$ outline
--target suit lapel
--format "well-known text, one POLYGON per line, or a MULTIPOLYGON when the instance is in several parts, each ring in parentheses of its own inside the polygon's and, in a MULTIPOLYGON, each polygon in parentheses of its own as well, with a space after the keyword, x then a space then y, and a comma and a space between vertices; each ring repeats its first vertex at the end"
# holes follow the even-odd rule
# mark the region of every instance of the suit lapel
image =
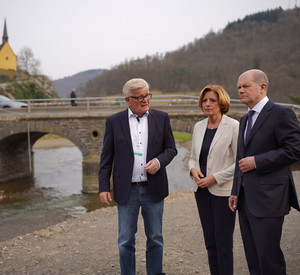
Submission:
POLYGON ((129 123, 128 114, 128 109, 122 113, 120 120, 120 128, 125 138, 128 143, 129 147, 133 153, 132 141, 131 138, 129 123))
POLYGON ((260 128, 265 121, 269 116, 270 114, 270 110, 272 109, 273 105, 273 103, 269 100, 263 108, 257 118, 254 124, 252 129, 251 130, 247 143, 248 144, 249 142, 255 134, 260 128))
POLYGON ((247 115, 246 115, 242 117, 240 121, 240 134, 239 139, 240 139, 238 144, 241 146, 242 146, 242 150, 244 150, 245 147, 244 136, 246 125, 247 119, 247 115))
POLYGON ((195 133, 196 136, 198 136, 198 141, 199 143, 197 145, 199 144, 198 151, 197 159, 199 159, 201 151, 204 138, 204 136, 206 132, 208 120, 206 117, 205 119, 201 121, 202 125, 197 130, 197 134, 195 133))
POLYGON ((224 116, 223 114, 223 116, 216 132, 211 144, 209 151, 213 150, 212 149, 220 138, 222 136, 227 124, 226 118, 224 116))
POLYGON ((152 117, 156 115, 151 111, 153 110, 149 109, 149 114, 147 118, 148 118, 148 137, 147 154, 148 157, 149 153, 149 148, 151 148, 151 144, 153 139, 153 133, 155 133, 155 131, 153 130, 155 127, 155 119, 156 118, 152 117))

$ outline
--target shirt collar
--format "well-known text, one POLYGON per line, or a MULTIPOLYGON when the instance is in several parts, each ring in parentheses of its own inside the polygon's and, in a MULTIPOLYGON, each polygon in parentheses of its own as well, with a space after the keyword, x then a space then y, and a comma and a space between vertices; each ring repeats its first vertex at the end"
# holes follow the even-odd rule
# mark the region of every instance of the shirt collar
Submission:
MULTIPOLYGON (((260 113, 263 108, 265 105, 269 100, 269 99, 266 95, 262 100, 257 103, 252 109, 253 110, 258 113, 260 113)), ((251 108, 248 108, 248 112, 250 109, 251 108)))
MULTIPOLYGON (((133 117, 139 117, 137 115, 133 113, 129 107, 128 108, 128 118, 133 117)), ((148 111, 142 116, 144 117, 148 117, 149 113, 149 111, 148 111)))

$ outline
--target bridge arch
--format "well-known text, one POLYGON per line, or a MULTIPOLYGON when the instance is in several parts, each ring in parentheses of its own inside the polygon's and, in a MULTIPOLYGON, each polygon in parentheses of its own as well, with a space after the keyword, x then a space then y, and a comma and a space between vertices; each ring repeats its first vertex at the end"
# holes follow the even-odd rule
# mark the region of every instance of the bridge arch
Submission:
POLYGON ((34 154, 32 148, 36 141, 43 136, 50 133, 58 135, 71 141, 81 152, 83 159, 82 163, 83 183, 83 191, 88 193, 98 191, 98 184, 97 177, 100 158, 100 154, 105 127, 105 117, 92 117, 64 116, 63 118, 59 117, 44 117, 25 119, 27 118, 3 120, 0 121, 0 182, 6 181, 29 176, 33 176, 34 172, 33 162, 34 154))

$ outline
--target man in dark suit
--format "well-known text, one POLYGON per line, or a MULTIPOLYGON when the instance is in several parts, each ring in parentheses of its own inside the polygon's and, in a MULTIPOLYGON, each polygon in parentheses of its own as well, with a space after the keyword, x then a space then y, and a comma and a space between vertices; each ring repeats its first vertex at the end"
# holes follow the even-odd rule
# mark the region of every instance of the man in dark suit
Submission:
POLYGON ((248 114, 241 118, 240 124, 235 172, 232 193, 229 199, 229 206, 232 211, 239 210, 239 223, 249 270, 251 275, 281 275, 286 274, 286 264, 280 245, 284 216, 289 213, 291 206, 300 211, 300 210, 290 165, 300 159, 300 132, 298 119, 291 109, 271 102, 267 97, 268 79, 265 73, 259 70, 249 70, 240 75, 238 82, 239 97, 242 103, 248 106, 248 114))
POLYGON ((111 200, 110 187, 110 177, 113 169, 113 184, 114 198, 117 203, 118 210, 119 236, 118 242, 120 259, 121 275, 135 275, 135 234, 137 230, 137 224, 140 206, 144 221, 145 233, 147 237, 146 258, 147 275, 163 274, 162 269, 163 247, 162 223, 164 199, 168 194, 168 183, 166 171, 166 167, 177 153, 169 118, 167 113, 158 110, 150 109, 150 100, 149 85, 144 79, 130 79, 123 87, 123 93, 129 108, 107 118, 99 171, 99 189, 101 201, 108 205, 111 200))

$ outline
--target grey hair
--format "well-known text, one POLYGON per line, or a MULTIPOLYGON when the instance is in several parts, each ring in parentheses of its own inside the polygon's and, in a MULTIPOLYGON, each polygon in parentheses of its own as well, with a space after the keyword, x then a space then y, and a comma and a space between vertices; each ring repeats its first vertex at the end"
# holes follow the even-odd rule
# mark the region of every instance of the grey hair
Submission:
POLYGON ((140 78, 134 78, 132 79, 127 81, 123 87, 123 89, 122 91, 125 97, 129 97, 131 95, 131 91, 135 89, 144 88, 146 87, 149 91, 149 85, 144 79, 140 78))

